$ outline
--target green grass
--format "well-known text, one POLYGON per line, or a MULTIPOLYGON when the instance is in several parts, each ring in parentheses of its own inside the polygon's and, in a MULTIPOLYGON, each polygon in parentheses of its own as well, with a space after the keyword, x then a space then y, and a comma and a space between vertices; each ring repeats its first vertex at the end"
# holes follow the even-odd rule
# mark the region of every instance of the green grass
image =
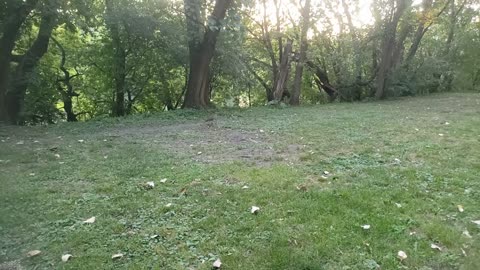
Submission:
POLYGON ((5 269, 7 263, 21 266, 25 269, 210 269, 214 260, 219 257, 223 263, 222 269, 376 269, 378 264, 383 269, 480 269, 480 227, 470 221, 480 219, 480 94, 449 94, 374 103, 340 104, 294 108, 255 108, 247 110, 219 110, 202 112, 180 111, 161 114, 40 127, 0 127, 0 226, 0 269, 5 269), (409 257, 402 262, 396 257, 399 250, 405 251, 409 257), (156 187, 150 190, 143 188, 146 181, 155 181, 156 187), (259 215, 252 215, 249 208, 254 205, 261 207, 259 215), (25 253, 37 249, 43 252, 29 259, 25 253), (74 256, 66 263, 61 262, 61 255, 68 253, 74 256), (97 217, 94 224, 81 224, 92 216, 97 217), (442 252, 429 248, 433 242, 442 247, 442 252), (112 261, 111 256, 120 252, 124 258, 112 261), (326 180, 322 176, 324 170, 332 173, 326 180), (456 205, 464 205, 465 211, 460 214, 456 205), (361 229, 364 224, 372 225, 370 230, 361 229), (467 229, 473 238, 461 235, 467 229))

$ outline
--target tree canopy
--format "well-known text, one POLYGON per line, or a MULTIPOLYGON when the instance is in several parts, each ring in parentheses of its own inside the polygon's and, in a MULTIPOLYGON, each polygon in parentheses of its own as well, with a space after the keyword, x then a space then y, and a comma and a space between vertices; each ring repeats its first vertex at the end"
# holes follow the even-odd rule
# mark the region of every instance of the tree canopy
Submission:
POLYGON ((480 7, 475 0, 325 0, 183 0, 144 0, 140 1, 112 0, 73 1, 57 0, 8 0, 0 2, 0 121, 16 124, 30 124, 85 120, 101 116, 121 116, 138 113, 163 111, 181 108, 206 108, 214 106, 238 106, 243 107, 284 102, 292 105, 325 103, 334 101, 347 102, 448 91, 480 91, 480 7))

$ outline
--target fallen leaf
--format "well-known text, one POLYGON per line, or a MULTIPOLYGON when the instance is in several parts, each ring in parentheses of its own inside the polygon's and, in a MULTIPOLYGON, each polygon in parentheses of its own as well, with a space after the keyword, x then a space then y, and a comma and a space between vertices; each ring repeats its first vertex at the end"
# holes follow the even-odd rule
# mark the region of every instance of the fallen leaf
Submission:
POLYGON ((152 181, 150 181, 146 183, 147 185, 148 186, 152 188, 156 187, 155 186, 155 183, 152 181))
POLYGON ((371 226, 367 224, 365 225, 360 226, 365 230, 369 230, 371 226))
POLYGON ((164 178, 160 180, 160 183, 166 183, 167 182, 167 178, 164 178))
POLYGON ((463 231, 462 235, 466 236, 468 238, 472 238, 472 237, 469 232, 470 231, 466 230, 464 231, 463 231))
POLYGON ((218 269, 221 267, 222 263, 220 259, 217 259, 213 264, 213 268, 218 269))
POLYGON ((61 258, 63 262, 67 262, 72 256, 71 254, 65 254, 64 256, 63 254, 61 258))
POLYGON ((31 250, 33 251, 29 251, 27 254, 28 257, 33 257, 38 255, 42 252, 39 250, 31 250))
POLYGON ((256 206, 252 206, 251 209, 251 213, 253 214, 257 214, 259 212, 260 208, 256 206))
POLYGON ((480 225, 480 220, 475 220, 473 221, 472 222, 478 225, 480 225))
POLYGON ((398 251, 397 256, 401 261, 405 260, 407 258, 407 254, 403 251, 398 251))
POLYGON ((430 247, 433 249, 435 249, 439 251, 443 250, 442 249, 441 247, 433 243, 432 243, 430 247))
POLYGON ((458 211, 462 213, 463 211, 464 213, 464 209, 462 205, 457 205, 458 211))
POLYGON ((85 224, 90 224, 94 223, 96 219, 94 215, 93 217, 90 218, 82 222, 85 224))
POLYGON ((179 195, 186 195, 187 190, 186 186, 185 188, 182 188, 179 193, 179 195))
POLYGON ((113 257, 110 258, 115 259, 119 259, 123 257, 124 255, 122 253, 118 253, 111 256, 113 257))

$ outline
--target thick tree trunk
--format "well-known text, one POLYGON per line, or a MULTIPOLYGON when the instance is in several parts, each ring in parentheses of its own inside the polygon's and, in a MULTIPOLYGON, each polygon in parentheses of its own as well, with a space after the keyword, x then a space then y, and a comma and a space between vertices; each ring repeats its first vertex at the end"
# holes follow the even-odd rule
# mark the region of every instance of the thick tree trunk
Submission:
POLYGON ((310 26, 310 8, 311 0, 306 0, 305 4, 302 11, 303 23, 302 21, 301 40, 299 55, 299 59, 296 67, 294 83, 292 93, 290 100, 290 104, 296 106, 300 104, 300 97, 302 85, 303 71, 307 56, 308 44, 307 36, 308 30, 310 26))
POLYGON ((283 58, 280 64, 278 79, 277 80, 274 89, 275 89, 274 94, 274 99, 277 101, 281 101, 284 95, 284 93, 288 79, 289 72, 290 68, 290 57, 292 50, 292 40, 287 40, 283 53, 283 58))
MULTIPOLYGON (((207 26, 203 39, 200 43, 190 37, 189 43, 190 57, 190 70, 188 83, 184 101, 183 108, 194 108, 199 109, 208 107, 210 104, 210 85, 209 74, 210 64, 214 54, 216 42, 221 28, 221 21, 225 18, 227 10, 231 4, 231 0, 216 0, 214 10, 210 16, 209 21, 210 25, 207 26)), ((187 28, 190 24, 192 28, 198 22, 194 21, 195 19, 186 12, 187 16, 187 28)), ((191 7, 192 0, 185 0, 185 9, 191 7)))
POLYGON ((7 108, 6 97, 9 86, 9 78, 11 71, 10 69, 12 53, 22 25, 28 16, 36 5, 39 0, 28 0, 24 2, 13 0, 8 0, 6 3, 6 11, 7 17, 3 19, 3 26, 1 30, 0 47, 0 121, 5 121, 12 122, 7 112, 7 108))
POLYGON ((113 116, 124 116, 126 113, 125 103, 126 71, 126 51, 120 35, 120 22, 118 18, 118 12, 116 12, 116 7, 113 0, 106 0, 106 7, 107 17, 106 22, 112 38, 113 52, 113 62, 114 82, 115 86, 114 93, 114 100, 112 108, 112 112, 113 116))
POLYGON ((396 39, 397 29, 400 19, 407 8, 407 4, 405 0, 392 0, 391 3, 392 8, 394 7, 392 19, 386 23, 384 38, 382 46, 381 59, 377 76, 377 87, 375 95, 376 99, 381 99, 385 98, 385 94, 387 86, 387 82, 391 74, 392 68, 394 63, 394 59, 396 43, 396 39))
POLYGON ((11 88, 6 95, 6 108, 10 123, 19 124, 23 121, 19 118, 23 108, 24 99, 31 75, 42 57, 47 51, 51 34, 56 24, 57 15, 56 11, 53 7, 52 9, 44 10, 42 16, 38 34, 36 39, 30 48, 21 59, 16 69, 12 82, 11 88))

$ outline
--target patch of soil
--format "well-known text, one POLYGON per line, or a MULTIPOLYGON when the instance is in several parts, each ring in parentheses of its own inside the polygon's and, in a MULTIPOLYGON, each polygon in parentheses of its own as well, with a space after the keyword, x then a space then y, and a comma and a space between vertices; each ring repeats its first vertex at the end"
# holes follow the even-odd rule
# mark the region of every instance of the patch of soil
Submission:
POLYGON ((126 127, 119 129, 109 130, 105 136, 120 137, 129 141, 133 140, 138 143, 145 144, 149 147, 158 148, 168 153, 182 157, 188 157, 198 162, 205 163, 222 163, 239 161, 242 162, 250 162, 254 165, 270 165, 275 162, 280 162, 289 164, 293 164, 299 161, 299 156, 303 148, 303 145, 289 144, 282 144, 283 138, 277 134, 256 131, 227 128, 219 126, 214 120, 191 123, 185 123, 162 126, 144 126, 132 128, 126 127))

